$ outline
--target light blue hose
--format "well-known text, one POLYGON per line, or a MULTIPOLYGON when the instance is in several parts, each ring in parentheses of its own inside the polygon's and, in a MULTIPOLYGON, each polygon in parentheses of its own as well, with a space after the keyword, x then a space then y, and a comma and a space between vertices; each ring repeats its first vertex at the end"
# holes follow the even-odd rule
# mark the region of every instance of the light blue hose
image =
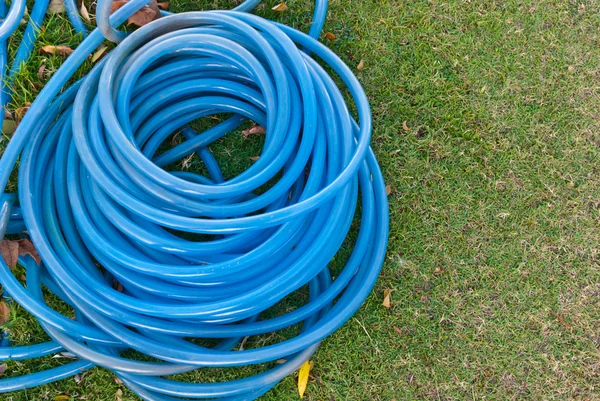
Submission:
MULTIPOLYGON (((314 21, 311 36, 241 11, 209 11, 168 15, 127 35, 114 30, 145 1, 131 1, 104 21, 101 12, 109 1, 101 0, 98 5, 98 24, 49 81, 28 110, 0 159, 0 182, 4 189, 14 164, 20 156, 18 197, 7 193, 0 198, 0 235, 26 229, 44 262, 39 267, 30 256, 19 259, 27 271, 26 289, 0 259, 0 283, 13 299, 34 316, 52 339, 49 343, 0 349, 0 359, 28 359, 67 349, 80 359, 60 367, 16 378, 0 379, 0 392, 13 391, 55 381, 97 365, 114 371, 132 391, 145 400, 207 399, 250 400, 258 398, 310 358, 322 340, 350 319, 371 292, 384 260, 388 233, 388 205, 382 174, 370 148, 371 116, 366 95, 350 69, 332 52, 315 39, 324 21, 314 21), (248 120, 264 125, 267 133, 259 160, 236 177, 224 177, 208 146, 248 120), (242 366, 267 363, 270 368, 253 376, 227 382, 187 383, 164 377, 203 368, 242 366), (65 89, 74 72, 106 37, 120 39, 120 44, 84 78, 65 89), (360 201, 360 228, 349 259, 333 281, 328 265, 345 242, 360 201), (270 333, 297 325, 301 328, 296 336, 274 344, 233 351, 244 338, 270 333), (209 171, 208 177, 188 172, 165 171, 163 167, 196 152, 209 171), (74 308, 77 320, 60 315, 44 302, 42 285, 74 308), (306 304, 281 314, 263 313, 307 286, 306 304), (224 121, 198 135, 186 124, 215 113, 228 115, 224 121), (355 121, 337 84, 311 54, 335 72, 346 86, 358 113, 355 121), (187 141, 159 154, 160 145, 180 128, 187 141), (130 348, 163 362, 142 362, 121 355, 130 348), (212 349, 197 344, 194 339, 220 339, 212 349), (115 278, 123 285, 123 293, 112 288, 115 278), (286 359, 285 363, 272 367, 271 361, 286 359)), ((327 3, 319 1, 314 14, 324 20, 327 3)), ((258 1, 243 3, 254 7, 258 1)))

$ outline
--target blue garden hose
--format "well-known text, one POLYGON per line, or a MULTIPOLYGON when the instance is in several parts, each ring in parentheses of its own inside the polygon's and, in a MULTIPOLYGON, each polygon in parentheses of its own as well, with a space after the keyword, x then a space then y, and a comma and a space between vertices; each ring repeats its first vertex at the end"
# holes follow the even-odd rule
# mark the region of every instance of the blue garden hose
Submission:
POLYGON ((18 260, 26 269, 26 288, 20 283, 0 257, 0 282, 7 293, 38 320, 52 340, 44 344, 0 348, 0 359, 28 359, 66 350, 79 357, 77 361, 38 373, 0 380, 0 392, 14 391, 66 378, 96 365, 110 369, 135 393, 145 400, 203 399, 252 400, 261 396, 310 358, 322 340, 346 322, 359 308, 373 288, 386 254, 388 227, 388 203, 381 171, 369 146, 372 126, 368 101, 355 75, 334 53, 316 40, 326 13, 326 2, 317 2, 311 36, 247 13, 260 1, 248 1, 237 11, 206 11, 167 15, 129 34, 114 30, 146 1, 133 0, 111 15, 101 13, 111 1, 99 0, 97 11, 98 30, 91 31, 44 87, 27 112, 0 159, 0 183, 4 189, 18 157, 19 195, 5 193, 0 199, 0 234, 27 232, 43 260, 39 267, 29 255, 18 260), (225 178, 208 146, 237 128, 248 119, 267 128, 260 159, 238 176, 225 178), (163 377, 205 368, 245 366, 265 363, 271 368, 253 376, 227 382, 190 383, 163 377), (121 42, 86 77, 66 88, 67 80, 105 38, 121 42), (334 280, 328 266, 346 239, 360 199, 360 229, 349 260, 334 280), (300 324, 298 335, 278 343, 242 350, 233 350, 245 338, 273 332, 300 324), (303 306, 271 318, 262 313, 307 286, 309 299, 303 306), (167 171, 162 168, 195 152, 206 166, 209 177, 189 172, 167 171), (75 321, 47 306, 41 285, 75 309, 75 321), (359 117, 355 121, 337 84, 311 54, 335 71, 350 93, 359 117), (199 135, 186 125, 199 118, 219 114, 228 118, 199 135), (159 154, 160 145, 180 128, 187 141, 159 154), (145 362, 123 356, 125 350, 133 350, 161 361, 145 362), (221 340, 210 349, 193 341, 205 338, 221 340), (123 292, 113 289, 114 279, 122 284, 123 292), (270 362, 281 359, 287 362, 273 367, 270 362))

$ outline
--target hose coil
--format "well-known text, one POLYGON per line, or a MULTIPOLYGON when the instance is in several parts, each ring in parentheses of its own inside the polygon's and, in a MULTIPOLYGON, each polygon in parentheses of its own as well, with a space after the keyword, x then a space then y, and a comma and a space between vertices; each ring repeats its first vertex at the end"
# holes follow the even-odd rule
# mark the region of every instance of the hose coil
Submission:
MULTIPOLYGON (((27 269, 26 289, 13 275, 4 261, 0 260, 0 282, 13 299, 35 316, 53 341, 38 345, 0 348, 0 358, 24 359, 48 355, 66 348, 80 359, 64 366, 16 378, 0 379, 0 392, 12 391, 61 379, 96 365, 112 370, 134 393, 147 400, 199 399, 245 400, 258 398, 312 356, 321 341, 353 316, 373 288, 384 260, 388 233, 388 204, 382 174, 370 148, 371 118, 367 97, 351 70, 331 51, 311 37, 291 28, 240 11, 205 11, 168 15, 131 33, 83 79, 61 91, 78 66, 104 38, 99 29, 91 32, 44 88, 23 119, 0 160, 0 182, 5 189, 12 168, 20 156, 18 196, 4 193, 0 207, 0 235, 27 230, 43 261, 39 267, 28 255, 19 260, 27 269), (261 157, 237 177, 225 178, 208 146, 250 120, 267 128, 261 157), (263 363, 270 368, 250 377, 224 382, 188 383, 165 377, 204 368, 246 366, 263 363), (300 324, 298 335, 275 344, 243 350, 234 350, 244 338, 282 330, 300 324), (360 216, 360 228, 345 268, 334 279, 328 267, 348 235, 357 211, 360 216), (195 152, 200 157, 210 175, 168 171, 164 167, 195 152), (264 313, 290 295, 299 293, 308 285, 308 300, 297 309, 273 316, 264 313), (46 305, 42 285, 75 309, 76 321, 68 318, 46 305), (186 124, 211 115, 228 117, 199 135, 186 124), (340 88, 314 56, 338 75, 359 115, 355 122, 340 88), (162 144, 179 129, 187 141, 159 154, 162 144), (135 350, 160 362, 140 361, 125 350, 135 350), (197 339, 219 339, 218 345, 210 347, 197 339), (123 285, 122 293, 113 288, 114 279, 123 285), (283 365, 268 364, 285 358, 283 365)), ((120 9, 110 20, 117 27, 127 15, 120 9)))

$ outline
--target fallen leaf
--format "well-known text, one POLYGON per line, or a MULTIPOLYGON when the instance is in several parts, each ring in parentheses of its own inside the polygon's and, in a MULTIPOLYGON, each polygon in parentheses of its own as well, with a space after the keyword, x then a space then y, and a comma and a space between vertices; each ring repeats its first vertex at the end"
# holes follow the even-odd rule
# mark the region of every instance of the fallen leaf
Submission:
POLYGON ((309 377, 309 373, 313 365, 313 361, 306 361, 300 368, 298 376, 298 389, 300 397, 301 398, 302 398, 304 394, 307 387, 309 377))
POLYGON ((21 239, 16 242, 18 242, 19 250, 19 255, 23 256, 25 255, 29 255, 36 261, 38 265, 41 263, 41 258, 38 253, 33 244, 29 239, 21 239))
POLYGON ((384 292, 384 299, 382 305, 387 308, 391 308, 391 302, 390 298, 391 290, 389 289, 385 289, 384 292))
POLYGON ((14 119, 12 114, 9 110, 5 109, 4 110, 4 119, 8 119, 12 120, 14 119))
POLYGON ((92 63, 94 63, 100 59, 107 50, 108 48, 109 47, 105 44, 103 43, 99 45, 97 49, 93 54, 91 59, 92 63))
POLYGON ((404 131, 408 132, 410 130, 407 124, 407 123, 406 119, 404 122, 403 120, 402 126, 404 131))
POLYGON ((164 10, 168 10, 170 7, 170 2, 166 1, 167 2, 158 2, 157 5, 159 9, 164 10))
POLYGON ((250 160, 255 161, 256 161, 261 157, 259 156, 253 156, 255 157, 250 157, 250 160))
POLYGON ((15 109, 15 118, 17 122, 20 122, 23 118, 25 114, 28 110, 31 105, 30 101, 29 103, 28 101, 25 106, 15 109))
POLYGON ((3 134, 8 136, 12 135, 15 131, 17 126, 16 122, 13 120, 4 120, 2 127, 2 132, 3 134))
POLYGON ((279 364, 283 364, 287 362, 287 360, 285 359, 278 359, 276 362, 279 364))
POLYGON ((114 381, 115 383, 120 385, 123 384, 122 380, 117 377, 114 381))
POLYGON ((70 48, 66 46, 62 46, 46 45, 41 48, 42 53, 49 54, 55 54, 63 56, 69 56, 72 52, 73 54, 73 49, 70 48))
POLYGON ((67 351, 56 354, 51 358, 58 359, 64 358, 71 359, 77 359, 77 356, 70 352, 65 352, 67 351))
POLYGON ((2 363, 4 364, 0 364, 0 376, 6 372, 7 365, 5 364, 7 363, 2 363))
POLYGON ((0 301, 0 324, 4 324, 5 323, 9 320, 10 316, 10 310, 8 304, 4 301, 0 301))
POLYGON ((325 36, 327 39, 332 41, 336 39, 336 35, 331 32, 326 32, 325 36))
POLYGON ((64 13, 66 10, 65 5, 63 0, 51 0, 48 6, 47 11, 48 14, 57 14, 64 13))
POLYGON ((359 71, 363 69, 364 67, 364 61, 362 58, 357 66, 357 70, 359 70, 359 71))
POLYGON ((399 334, 403 334, 402 330, 399 328, 395 326, 393 326, 394 331, 395 331, 399 334))
MULTIPOLYGON (((19 244, 15 241, 6 240, 2 240, 0 244, 0 253, 9 268, 12 269, 16 267, 18 261, 19 249, 19 244)), ((5 120, 5 124, 9 120, 5 120)))
POLYGON ((272 10, 279 12, 283 12, 287 11, 289 7, 287 5, 285 2, 283 2, 279 4, 273 7, 272 6, 272 10))
POLYGON ((67 395, 59 395, 54 397, 54 401, 66 401, 71 399, 71 397, 67 395))
MULTIPOLYGON (((140 9, 130 17, 129 17, 127 21, 127 25, 135 25, 139 27, 143 26, 161 17, 160 11, 157 4, 157 0, 152 0, 149 4, 145 6, 140 9)), ((111 6, 111 14, 120 8, 128 2, 126 1, 120 0, 118 1, 114 1, 111 6)))
POLYGON ((563 317, 555 312, 551 311, 551 314, 562 324, 567 328, 570 328, 571 326, 563 317))
POLYGON ((44 76, 44 73, 46 69, 46 65, 44 64, 43 64, 39 67, 38 72, 38 79, 42 80, 44 76))
POLYGON ((121 283, 115 278, 113 276, 113 288, 119 292, 121 292, 122 293, 124 288, 123 287, 121 283))
POLYGON ((255 125, 249 129, 243 131, 242 134, 245 138, 249 136, 250 135, 259 135, 266 134, 266 132, 265 128, 259 125, 255 125))
POLYGON ((27 19, 24 17, 28 16, 27 17, 29 16, 28 9, 28 7, 26 6, 24 11, 22 19, 20 21, 20 25, 27 24, 27 19))
POLYGON ((118 389, 115 394, 116 401, 122 401, 123 391, 120 389, 118 389))
POLYGON ((386 195, 389 196, 392 192, 392 190, 391 185, 386 185, 386 195))
POLYGON ((84 21, 88 23, 91 23, 91 19, 87 9, 85 5, 85 1, 82 1, 82 3, 79 11, 84 21))
POLYGON ((442 271, 442 270, 439 266, 435 268, 434 273, 441 273, 442 271))
POLYGON ((78 374, 77 373, 74 377, 74 379, 76 383, 76 384, 80 384, 82 380, 82 376, 78 374))

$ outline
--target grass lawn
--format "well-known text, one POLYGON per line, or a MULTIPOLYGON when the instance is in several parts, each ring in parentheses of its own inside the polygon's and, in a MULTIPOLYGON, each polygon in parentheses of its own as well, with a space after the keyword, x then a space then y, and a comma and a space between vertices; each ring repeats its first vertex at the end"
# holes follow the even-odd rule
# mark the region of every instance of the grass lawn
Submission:
MULTIPOLYGON (((471 0, 332 0, 325 30, 335 34, 336 40, 322 39, 352 67, 364 59, 364 68, 356 72, 371 100, 374 122, 373 146, 392 191, 390 195, 391 228, 388 255, 379 283, 359 313, 324 343, 316 355, 305 399, 312 401, 530 399, 600 399, 600 183, 600 115, 600 3, 589 0, 570 1, 471 0), (382 307, 383 289, 391 289, 392 308, 382 307)), ((66 393, 75 400, 112 401, 120 387, 125 401, 137 399, 105 370, 93 369, 78 383, 73 379, 3 396, 6 401, 49 400, 66 393)), ((34 99, 39 84, 38 69, 45 62, 50 72, 60 64, 60 56, 44 61, 36 53, 20 76, 15 109, 34 99)), ((236 148, 224 171, 231 173, 243 167, 260 146, 259 139, 244 140, 239 138, 227 138, 213 150, 222 160, 236 148)), ((312 11, 310 0, 288 0, 289 10, 278 14, 269 9, 278 2, 269 0, 256 13, 306 30, 312 11)), ((8 325, 17 344, 43 340, 46 336, 19 308, 8 325)), ((60 15, 51 22, 38 44, 75 45, 78 41, 60 15)), ((236 1, 172 0, 172 11, 231 7, 236 1)), ((5 377, 20 374, 64 362, 51 358, 25 363, 10 362, 5 377)), ((289 377, 262 399, 283 401, 297 399, 295 377, 289 377)), ((185 379, 232 376, 234 372, 200 372, 185 379)))

